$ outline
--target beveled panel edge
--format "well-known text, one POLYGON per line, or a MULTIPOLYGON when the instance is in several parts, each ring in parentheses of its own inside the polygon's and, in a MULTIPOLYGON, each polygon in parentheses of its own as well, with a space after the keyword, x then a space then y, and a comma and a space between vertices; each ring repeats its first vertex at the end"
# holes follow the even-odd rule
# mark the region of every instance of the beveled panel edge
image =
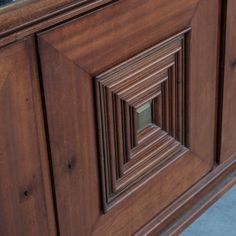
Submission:
MULTIPOLYGON (((180 118, 177 110, 172 111, 172 103, 180 102, 181 104, 186 97, 184 83, 186 77, 184 64, 185 58, 185 53, 188 49, 185 40, 191 29, 189 28, 152 47, 124 62, 95 77, 97 104, 98 125, 100 145, 100 156, 102 180, 103 204, 103 209, 105 213, 132 192, 134 188, 138 188, 141 184, 144 178, 151 178, 158 166, 172 160, 175 155, 181 156, 189 150, 185 146, 185 126, 176 129, 182 128, 184 133, 180 135, 178 142, 178 135, 172 132, 172 122, 176 123, 176 118, 174 114, 184 123, 186 110, 180 106, 181 114, 180 118), (167 100, 168 104, 166 109, 171 110, 165 115, 169 116, 168 122, 170 126, 166 131, 157 130, 156 138, 160 144, 159 151, 155 155, 159 154, 162 158, 155 158, 152 149, 150 149, 152 157, 149 161, 140 159, 140 157, 131 158, 122 156, 130 153, 130 146, 123 140, 127 140, 127 127, 121 124, 123 120, 130 119, 130 116, 125 115, 127 112, 121 110, 122 106, 116 105, 120 100, 128 105, 132 107, 132 103, 125 101, 133 94, 134 86, 138 82, 140 85, 140 76, 144 78, 141 81, 146 81, 146 77, 152 80, 154 69, 161 73, 165 70, 168 70, 168 87, 172 89, 164 92, 166 98, 169 93, 170 98, 167 100), (177 94, 180 87, 181 85, 182 99, 177 98, 171 93, 177 94), (174 65, 170 64, 168 58, 174 57, 174 65), (169 143, 169 148, 171 152, 167 151, 165 143, 169 143), (131 92, 127 87, 131 79, 131 92), (135 171, 131 169, 133 164, 135 167, 135 171), (123 114, 123 118, 118 115, 119 113, 123 114), (145 172, 141 171, 144 167, 145 172), (178 100, 171 101, 175 98, 178 100), (173 70, 172 74, 169 70, 173 70), (180 80, 178 76, 182 76, 180 80), (124 88, 124 83, 127 84, 124 88), (132 165, 126 165, 132 163, 132 165)), ((163 84, 167 80, 159 79, 159 83, 163 84)), ((135 90, 138 94, 136 99, 139 99, 139 92, 135 90)), ((164 101, 164 108, 166 105, 164 101)))

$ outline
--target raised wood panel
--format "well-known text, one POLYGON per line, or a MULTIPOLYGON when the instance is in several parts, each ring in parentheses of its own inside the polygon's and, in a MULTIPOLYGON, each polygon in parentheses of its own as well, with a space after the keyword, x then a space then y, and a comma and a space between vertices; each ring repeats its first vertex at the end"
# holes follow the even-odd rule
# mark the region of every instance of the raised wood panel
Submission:
POLYGON ((160 165, 188 151, 184 145, 188 142, 184 139, 186 127, 185 116, 185 92, 187 88, 185 80, 185 57, 188 50, 186 40, 187 30, 160 44, 155 46, 100 75, 96 76, 97 104, 99 128, 101 165, 102 169, 103 198, 104 208, 105 211, 118 202, 144 181, 149 176, 155 173, 160 165), (140 131, 137 130, 136 117, 137 109, 148 102, 152 104, 152 121, 140 131))
MULTIPOLYGON (((50 140, 53 171, 55 181, 60 230, 61 235, 131 235, 149 221, 211 170, 214 162, 216 105, 218 28, 219 6, 215 0, 197 1, 172 1, 156 0, 140 1, 128 0, 116 3, 101 10, 41 33, 38 37, 50 140), (154 103, 156 114, 152 124, 160 127, 168 138, 187 152, 174 155, 168 161, 160 162, 151 175, 142 175, 142 181, 136 179, 137 186, 132 182, 143 168, 136 169, 123 181, 124 185, 117 188, 120 176, 129 172, 139 161, 131 155, 100 155, 98 146, 104 151, 104 140, 116 140, 120 150, 134 149, 139 147, 149 130, 137 135, 134 121, 129 126, 127 120, 133 119, 139 106, 152 97, 156 99, 154 103), (184 99, 181 108, 171 106, 172 102, 161 102, 174 95, 162 84, 176 85, 169 79, 182 78, 184 73, 184 82, 179 84, 183 94, 178 100, 184 99), (135 81, 147 75, 152 75, 152 70, 158 72, 158 68, 164 68, 171 64, 170 69, 164 70, 152 79, 157 86, 141 96, 143 86, 149 89, 147 84, 137 85, 135 81), (104 103, 110 114, 120 108, 120 103, 126 107, 125 122, 113 122, 111 118, 104 110, 104 103), (169 104, 171 112, 176 108, 184 111, 180 113, 180 117, 165 115, 167 104, 160 108, 161 103, 169 104), (126 91, 122 89, 122 74, 130 77, 126 91), (111 105, 111 96, 112 92, 122 97, 123 102, 119 103, 120 97, 111 105), (160 57, 160 61, 152 66, 152 60, 148 53, 155 57, 160 57), (106 160, 112 160, 112 168, 102 167, 106 160), (126 133, 128 142, 122 143, 122 132, 126 133), (182 132, 176 132, 173 128, 178 122, 182 132), (132 66, 142 71, 136 75, 132 71, 132 66), (141 91, 137 93, 137 100, 131 95, 136 93, 136 89, 141 91), (127 188, 121 195, 120 191, 125 184, 127 188), (108 202, 111 196, 115 196, 115 201, 108 202), (105 177, 106 173, 113 174, 112 178, 105 177), (112 124, 117 124, 116 135, 112 124), (103 131, 108 124, 110 132, 103 131), (128 130, 120 129, 122 125, 128 130), (161 42, 165 49, 161 50, 161 42), (164 83, 159 83, 162 77, 164 83), (182 32, 190 28, 189 32, 182 32), (208 57, 204 56, 208 51, 208 57), (165 117, 161 123, 161 117, 165 117), (105 137, 109 132, 109 138, 105 137), (169 124, 170 128, 164 124, 169 124)), ((119 114, 112 117, 122 120, 119 114)), ((149 159, 147 168, 153 166, 149 159)), ((116 149, 109 143, 106 147, 116 149)), ((159 155, 154 155, 157 160, 159 155)))
POLYGON ((49 171, 47 152, 46 148, 43 123, 38 81, 36 63, 34 40, 30 38, 11 45, 5 48, 0 49, 0 107, 1 111, 0 120, 0 200, 0 235, 8 236, 19 235, 56 235, 49 171))
POLYGON ((234 155, 236 158, 236 122, 235 124, 236 116, 236 102, 235 98, 236 84, 236 43, 235 45, 236 39, 236 2, 233 0, 228 0, 224 2, 226 7, 225 9, 226 19, 225 26, 226 24, 225 49, 224 58, 221 59, 224 60, 224 73, 221 78, 223 81, 222 85, 223 89, 223 99, 222 122, 222 133, 220 159, 221 163, 234 155))

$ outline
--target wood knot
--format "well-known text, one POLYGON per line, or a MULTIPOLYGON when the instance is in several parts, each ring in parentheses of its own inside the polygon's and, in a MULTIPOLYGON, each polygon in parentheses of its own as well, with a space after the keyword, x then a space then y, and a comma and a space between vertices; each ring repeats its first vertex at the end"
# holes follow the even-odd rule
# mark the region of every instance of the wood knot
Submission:
POLYGON ((231 66, 232 64, 232 68, 235 68, 236 66, 236 57, 232 62, 231 66))
POLYGON ((75 160, 73 159, 69 161, 68 162, 68 169, 70 170, 74 169, 75 165, 75 160))
POLYGON ((20 201, 23 201, 29 198, 32 194, 32 187, 30 186, 26 188, 21 192, 20 197, 20 201))
POLYGON ((26 190, 27 191, 23 191, 25 192, 23 193, 25 197, 28 197, 29 196, 29 192, 26 190))

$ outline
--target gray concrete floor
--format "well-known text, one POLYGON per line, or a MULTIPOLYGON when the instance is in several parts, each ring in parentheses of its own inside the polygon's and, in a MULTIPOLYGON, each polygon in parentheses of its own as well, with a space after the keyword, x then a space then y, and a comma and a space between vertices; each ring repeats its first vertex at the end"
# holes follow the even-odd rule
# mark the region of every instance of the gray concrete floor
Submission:
POLYGON ((222 198, 221 198, 213 205, 201 216, 180 235, 183 236, 236 236, 236 186, 224 194, 222 198))

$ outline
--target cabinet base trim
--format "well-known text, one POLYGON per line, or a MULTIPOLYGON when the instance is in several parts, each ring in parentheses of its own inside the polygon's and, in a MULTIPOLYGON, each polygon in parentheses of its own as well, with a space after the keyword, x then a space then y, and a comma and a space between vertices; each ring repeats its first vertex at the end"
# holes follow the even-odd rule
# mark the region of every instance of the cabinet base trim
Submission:
POLYGON ((135 234, 136 236, 147 235, 178 235, 199 216, 203 213, 215 202, 227 191, 236 183, 236 159, 235 157, 216 168, 184 194, 142 228, 135 234))

